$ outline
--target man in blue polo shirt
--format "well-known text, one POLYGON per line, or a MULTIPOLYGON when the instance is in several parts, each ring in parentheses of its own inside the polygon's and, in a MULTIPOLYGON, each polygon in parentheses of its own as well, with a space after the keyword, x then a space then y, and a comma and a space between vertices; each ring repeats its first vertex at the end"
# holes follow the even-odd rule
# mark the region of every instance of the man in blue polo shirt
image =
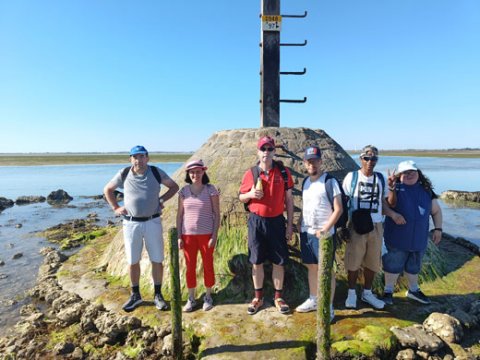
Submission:
POLYGON ((128 312, 133 310, 143 302, 139 290, 140 272, 140 261, 144 241, 151 262, 152 270, 152 275, 155 291, 154 304, 160 310, 166 310, 168 307, 161 294, 161 287, 163 275, 163 267, 164 249, 161 221, 160 217, 163 203, 175 195, 179 188, 177 184, 162 170, 148 165, 149 158, 147 150, 142 146, 134 146, 130 152, 131 167, 120 170, 104 188, 105 197, 117 216, 123 216, 123 230, 125 250, 127 259, 132 290, 130 298, 123 306, 123 310, 128 312), (113 191, 118 188, 124 188, 124 206, 119 206, 113 191), (169 190, 160 197, 160 189, 162 184, 169 190))

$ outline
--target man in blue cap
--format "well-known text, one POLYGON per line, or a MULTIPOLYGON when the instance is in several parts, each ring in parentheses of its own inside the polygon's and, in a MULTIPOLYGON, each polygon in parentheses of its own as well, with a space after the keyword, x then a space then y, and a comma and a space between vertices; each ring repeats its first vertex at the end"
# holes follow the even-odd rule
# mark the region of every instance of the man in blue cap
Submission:
POLYGON ((131 166, 120 170, 104 188, 105 197, 117 216, 123 216, 123 230, 125 250, 128 264, 132 290, 130 298, 123 306, 123 310, 130 312, 142 303, 139 287, 140 275, 141 271, 140 266, 141 255, 144 242, 151 262, 153 283, 155 291, 154 302, 156 307, 160 310, 167 310, 168 306, 164 300, 161 291, 163 272, 164 246, 162 232, 162 226, 160 217, 164 202, 168 200, 177 193, 179 187, 166 173, 157 167, 148 165, 149 157, 146 148, 139 145, 132 148, 130 152, 130 158, 131 166), (120 207, 113 191, 118 188, 124 188, 124 205, 120 207), (160 196, 161 185, 166 186, 169 190, 160 196))

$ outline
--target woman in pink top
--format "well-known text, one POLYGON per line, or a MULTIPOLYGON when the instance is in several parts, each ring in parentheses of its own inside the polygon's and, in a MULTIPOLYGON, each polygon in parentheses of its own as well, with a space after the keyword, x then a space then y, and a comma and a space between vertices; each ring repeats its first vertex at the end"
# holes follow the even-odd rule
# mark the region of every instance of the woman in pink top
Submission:
POLYGON ((204 311, 210 310, 213 306, 211 291, 215 281, 214 272, 213 255, 216 243, 220 219, 219 204, 219 193, 215 186, 209 184, 209 179, 206 173, 207 168, 201 160, 193 160, 186 165, 186 176, 185 180, 188 184, 179 191, 177 218, 178 242, 179 248, 183 249, 186 263, 186 278, 189 296, 186 304, 183 309, 186 312, 191 312, 196 306, 195 294, 196 284, 196 266, 198 251, 202 254, 204 272, 204 283, 206 290, 203 306, 204 311))

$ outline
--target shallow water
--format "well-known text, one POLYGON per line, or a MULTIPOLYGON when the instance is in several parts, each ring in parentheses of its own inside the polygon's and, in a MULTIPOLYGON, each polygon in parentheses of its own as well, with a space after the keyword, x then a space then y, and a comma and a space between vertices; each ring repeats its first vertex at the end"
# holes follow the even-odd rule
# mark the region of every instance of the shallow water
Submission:
MULTIPOLYGON (((42 238, 36 237, 34 233, 60 223, 79 218, 84 218, 91 212, 97 213, 100 220, 99 224, 103 225, 109 220, 118 221, 104 201, 82 197, 102 194, 103 186, 121 169, 127 164, 109 164, 105 165, 71 165, 16 167, 0 167, 0 196, 14 200, 21 195, 41 195, 46 197, 52 190, 63 189, 75 198, 68 206, 56 208, 44 203, 12 207, 0 213, 0 257, 6 264, 0 267, 0 335, 10 325, 17 321, 19 309, 24 302, 24 292, 34 285, 39 265, 44 259, 38 252, 41 247, 53 245, 42 238), (11 259, 15 253, 23 253, 22 257, 16 260, 11 259), (15 224, 22 224, 22 228, 16 228, 15 224)), ((438 194, 446 190, 480 191, 480 159, 412 158, 408 158, 415 160, 419 166, 432 181, 438 194)), ((453 206, 441 203, 444 215, 444 231, 455 236, 461 236, 480 246, 480 210, 453 206)), ((376 169, 386 174, 388 169, 393 170, 400 161, 408 159, 404 157, 381 157, 376 169)), ((157 165, 171 175, 183 164, 180 163, 162 163, 157 165)))
MULTIPOLYGON (((127 165, 121 164, 109 164, 107 165, 73 165, 51 166, 17 167, 0 167, 0 197, 4 197, 14 200, 21 195, 40 195, 46 197, 51 192, 62 188, 74 198, 67 206, 53 207, 46 202, 12 207, 0 212, 0 260, 4 261, 6 265, 0 267, 0 335, 10 325, 17 321, 19 308, 25 303, 25 291, 34 286, 39 266, 43 260, 43 256, 38 253, 41 248, 47 246, 56 246, 34 234, 52 226, 72 220, 82 218, 93 212, 97 214, 99 219, 98 225, 106 225, 109 220, 116 222, 120 220, 114 215, 107 203, 103 200, 94 200, 92 196, 102 194, 104 185, 113 177, 116 172, 127 165), (13 256, 19 253, 24 255, 14 261, 13 256), (15 226, 21 224, 20 229, 15 226)), ((163 164, 153 164, 159 166, 170 175, 183 164, 180 163, 167 163, 163 164)))

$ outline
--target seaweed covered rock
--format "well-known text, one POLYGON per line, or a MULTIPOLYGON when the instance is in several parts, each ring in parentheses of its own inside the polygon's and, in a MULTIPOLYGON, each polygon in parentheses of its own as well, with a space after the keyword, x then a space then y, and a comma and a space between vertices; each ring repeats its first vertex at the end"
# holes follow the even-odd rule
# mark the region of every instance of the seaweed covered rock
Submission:
POLYGON ((31 195, 33 196, 21 196, 16 199, 15 203, 18 205, 24 205, 34 203, 45 202, 46 198, 43 196, 35 196, 31 195))
POLYGON ((52 191, 47 197, 47 202, 51 205, 61 205, 68 204, 73 198, 65 191, 61 189, 54 191, 52 191))
POLYGON ((14 204, 13 200, 5 198, 6 197, 0 197, 0 212, 6 209, 7 208, 12 207, 14 204))

